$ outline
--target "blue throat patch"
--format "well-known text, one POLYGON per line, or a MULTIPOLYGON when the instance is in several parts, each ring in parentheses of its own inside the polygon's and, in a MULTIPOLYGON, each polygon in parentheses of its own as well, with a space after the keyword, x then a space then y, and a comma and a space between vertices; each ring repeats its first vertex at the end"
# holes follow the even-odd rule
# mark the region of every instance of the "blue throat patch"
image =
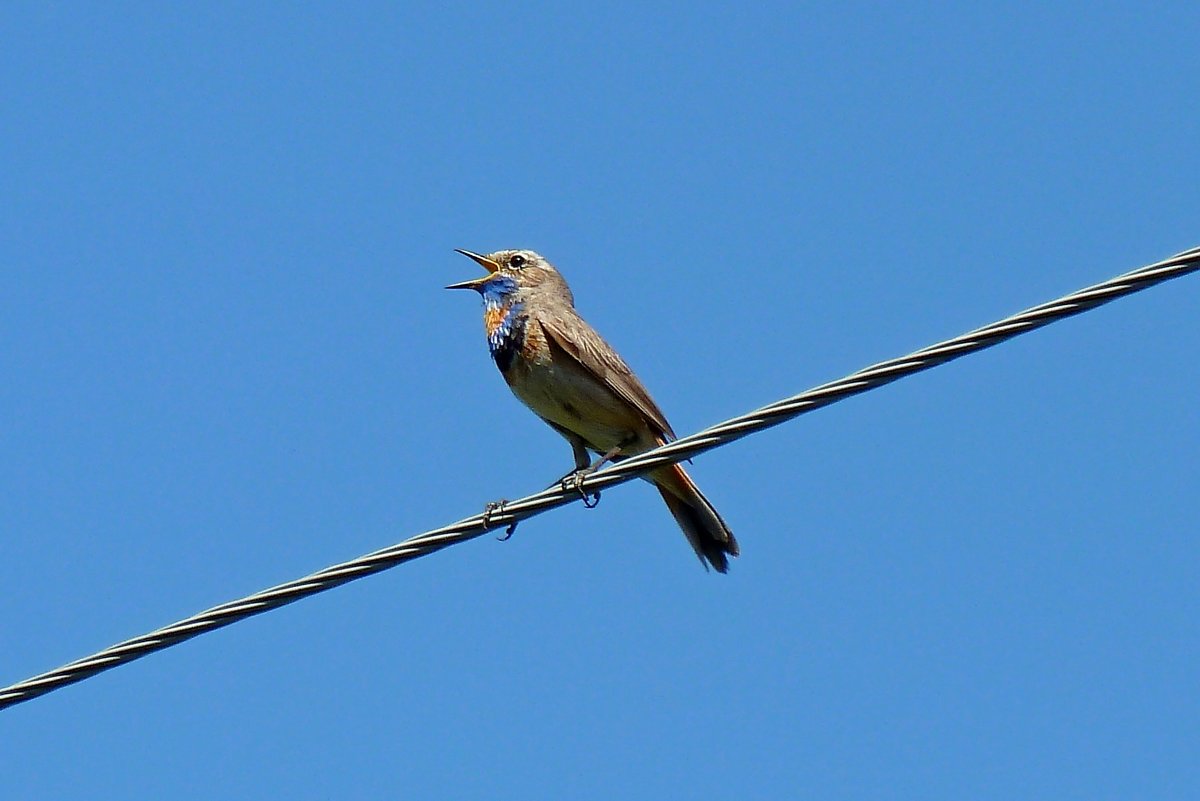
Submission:
POLYGON ((519 288, 517 282, 509 276, 501 274, 493 277, 484 284, 480 291, 486 306, 495 307, 506 305, 516 293, 519 288))
POLYGON ((522 313, 524 304, 514 301, 518 286, 515 280, 508 276, 501 275, 486 283, 481 290, 485 308, 485 322, 490 353, 502 373, 507 372, 519 352, 524 339, 525 319, 522 313))

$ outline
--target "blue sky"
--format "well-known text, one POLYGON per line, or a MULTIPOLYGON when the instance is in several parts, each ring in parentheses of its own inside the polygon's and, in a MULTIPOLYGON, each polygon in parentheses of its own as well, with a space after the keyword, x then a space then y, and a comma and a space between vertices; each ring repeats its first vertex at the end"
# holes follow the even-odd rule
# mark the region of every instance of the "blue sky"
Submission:
MULTIPOLYGON (((0 684, 17 681, 146 630, 538 489, 571 466, 569 448, 511 397, 486 355, 477 298, 440 288, 478 273, 451 249, 536 248, 563 269, 583 313, 627 357, 681 434, 1200 243, 1199 13, 1192 4, 941 5, 496 5, 336 4, 302 9, 41 3, 1 11, 0 420, 0 684)), ((595 511, 572 506, 526 523, 507 544, 487 537, 215 633, 0 714, 0 796, 7 798, 212 797, 1176 799, 1198 794, 1198 587, 1197 277, 1188 277, 698 458, 691 472, 737 533, 744 551, 727 577, 703 572, 653 490, 641 483, 609 491, 595 511)))

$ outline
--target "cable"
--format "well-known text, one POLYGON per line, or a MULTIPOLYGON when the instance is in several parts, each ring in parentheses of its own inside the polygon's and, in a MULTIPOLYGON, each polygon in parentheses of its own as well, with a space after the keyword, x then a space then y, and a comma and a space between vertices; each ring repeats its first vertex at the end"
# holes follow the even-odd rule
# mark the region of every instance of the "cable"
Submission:
MULTIPOLYGON (((582 490, 591 493, 622 483, 662 465, 677 462, 786 421, 800 415, 994 345, 1040 327, 1160 283, 1200 270, 1200 246, 1165 260, 1122 275, 902 357, 872 365, 850 375, 729 420, 599 471, 583 481, 582 490)), ((557 486, 506 504, 490 514, 479 514, 309 575, 218 606, 0 690, 0 710, 18 704, 189 639, 428 554, 580 499, 578 491, 557 486)))

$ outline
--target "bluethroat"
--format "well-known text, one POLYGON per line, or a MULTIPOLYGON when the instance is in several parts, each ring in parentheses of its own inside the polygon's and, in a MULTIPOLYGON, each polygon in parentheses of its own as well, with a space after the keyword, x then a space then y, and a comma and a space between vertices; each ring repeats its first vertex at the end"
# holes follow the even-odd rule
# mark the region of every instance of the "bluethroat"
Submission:
MULTIPOLYGON (((484 255, 458 250, 488 271, 483 277, 451 285, 449 289, 476 289, 483 298, 485 332, 492 357, 514 395, 569 442, 573 450, 575 468, 563 481, 580 479, 604 463, 643 453, 676 437, 658 406, 625 362, 575 310, 573 294, 559 272, 542 256, 530 250, 504 250, 484 255), (592 462, 590 452, 600 457, 592 462)), ((737 556, 740 548, 729 527, 679 463, 648 472, 645 478, 654 484, 701 561, 724 574, 728 569, 728 556, 737 556)))

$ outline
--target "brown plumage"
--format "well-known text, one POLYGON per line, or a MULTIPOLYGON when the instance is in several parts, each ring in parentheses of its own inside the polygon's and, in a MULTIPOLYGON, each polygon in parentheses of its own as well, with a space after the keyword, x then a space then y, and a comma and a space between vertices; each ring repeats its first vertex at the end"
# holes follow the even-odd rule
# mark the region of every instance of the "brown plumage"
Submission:
MULTIPOLYGON (((571 443, 576 465, 575 476, 594 469, 589 452, 617 460, 641 453, 676 438, 663 413, 623 359, 576 313, 573 296, 563 277, 545 259, 533 251, 503 250, 484 256, 460 250, 488 270, 489 275, 449 287, 475 289, 484 297, 485 327, 491 352, 514 395, 571 443)), ((731 530, 678 463, 650 472, 646 478, 654 484, 702 562, 723 573, 728 570, 728 556, 737 556, 740 550, 731 530)))

